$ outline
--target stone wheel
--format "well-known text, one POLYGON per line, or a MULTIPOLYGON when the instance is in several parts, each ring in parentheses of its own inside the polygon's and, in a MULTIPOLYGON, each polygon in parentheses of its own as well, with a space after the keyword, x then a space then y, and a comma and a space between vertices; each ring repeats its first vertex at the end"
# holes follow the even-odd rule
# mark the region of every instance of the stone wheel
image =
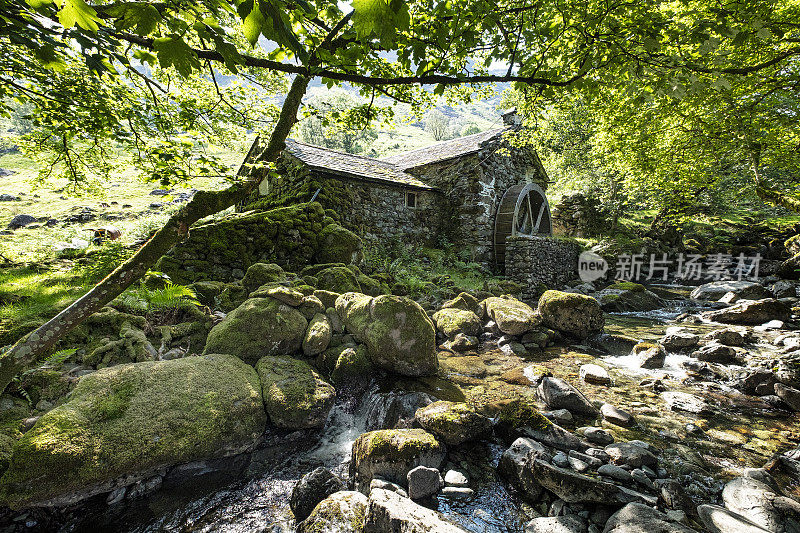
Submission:
POLYGON ((549 205, 545 194, 541 187, 532 183, 514 185, 505 192, 499 205, 495 218, 494 243, 494 251, 496 266, 502 270, 505 266, 505 260, 506 240, 511 237, 530 237, 540 235, 552 235, 549 205))

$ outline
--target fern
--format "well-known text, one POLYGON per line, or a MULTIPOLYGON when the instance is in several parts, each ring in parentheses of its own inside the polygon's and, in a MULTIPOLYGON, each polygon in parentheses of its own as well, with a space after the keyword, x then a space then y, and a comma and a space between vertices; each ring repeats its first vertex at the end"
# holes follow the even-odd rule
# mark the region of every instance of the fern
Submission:
POLYGON ((184 309, 189 307, 201 305, 194 291, 185 286, 175 284, 166 276, 158 272, 149 272, 140 284, 127 290, 115 300, 118 305, 131 312, 145 313, 184 309), (147 286, 157 281, 162 286, 153 288, 147 286))

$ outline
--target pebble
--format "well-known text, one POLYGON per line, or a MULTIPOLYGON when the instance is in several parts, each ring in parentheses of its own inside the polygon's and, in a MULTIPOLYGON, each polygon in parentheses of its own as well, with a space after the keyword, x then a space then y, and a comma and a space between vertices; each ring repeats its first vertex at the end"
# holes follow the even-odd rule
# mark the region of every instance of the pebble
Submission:
POLYGON ((601 413, 606 421, 622 427, 627 427, 633 424, 633 418, 631 414, 608 403, 604 403, 601 408, 601 413))
POLYGON ((609 432, 600 428, 590 427, 585 430, 583 435, 589 442, 603 446, 613 443, 615 439, 609 432))
POLYGON ((468 479, 466 475, 462 472, 455 470, 448 470, 445 475, 444 481, 447 486, 462 487, 468 487, 468 479))
POLYGON ((570 466, 569 458, 566 454, 562 452, 558 452, 553 456, 552 463, 557 466, 561 468, 569 468, 570 466))

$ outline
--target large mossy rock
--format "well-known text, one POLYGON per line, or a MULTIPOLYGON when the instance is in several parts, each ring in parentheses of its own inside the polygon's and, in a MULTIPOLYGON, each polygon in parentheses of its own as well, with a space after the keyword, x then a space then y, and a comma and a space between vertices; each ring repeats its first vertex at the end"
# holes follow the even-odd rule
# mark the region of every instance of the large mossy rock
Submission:
POLYGON ((435 331, 433 323, 422 307, 411 299, 389 295, 384 295, 373 298, 362 294, 352 292, 341 295, 336 302, 336 309, 348 331, 352 335, 360 342, 366 344, 372 364, 392 373, 408 376, 419 376, 435 374, 438 368, 435 339, 435 331))
POLYGON ((335 223, 324 227, 319 237, 318 244, 318 251, 316 255, 317 262, 322 263, 334 263, 355 264, 360 263, 363 259, 363 243, 359 236, 347 229, 335 223))
POLYGON ((327 497, 316 506, 308 517, 297 525, 297 533, 363 533, 365 517, 369 499, 363 494, 355 491, 339 491, 327 497))
POLYGON ((355 292, 360 292, 361 288, 359 283, 357 274, 352 270, 344 266, 332 266, 319 271, 315 276, 317 279, 317 289, 338 293, 355 292))
POLYGON ((204 353, 225 353, 237 356, 249 364, 254 364, 264 355, 277 355, 294 353, 300 350, 305 334, 308 322, 299 311, 272 298, 250 298, 229 314, 209 332, 204 353))
POLYGON ((580 339, 584 339, 593 333, 602 332, 604 324, 603 312, 599 303, 596 299, 589 296, 552 290, 548 290, 539 298, 538 311, 545 325, 553 329, 563 332, 580 339))
POLYGON ((470 440, 479 440, 491 432, 492 424, 488 418, 478 413, 466 403, 443 401, 438 401, 417 410, 415 415, 418 423, 425 429, 449 445, 459 445, 470 440))
POLYGON ((321 313, 317 313, 311 319, 303 340, 302 346, 304 355, 311 357, 318 355, 327 349, 331 339, 332 332, 332 328, 327 316, 321 313))
POLYGON ((521 335, 535 328, 540 322, 539 318, 531 307, 516 299, 511 298, 491 297, 483 301, 483 305, 489 318, 494 320, 501 332, 512 335, 521 335))
POLYGON ((398 429, 396 430, 378 430, 362 434, 353 443, 350 467, 350 479, 355 481, 360 491, 368 486, 373 477, 377 476, 389 481, 405 484, 410 470, 418 466, 424 466, 439 469, 445 458, 445 448, 433 435, 421 429, 398 429))
POLYGON ((452 340, 460 333, 470 336, 478 336, 482 331, 482 326, 479 317, 471 311, 452 308, 444 308, 434 313, 432 317, 438 331, 442 332, 447 338, 452 340))
POLYGON ((265 408, 271 422, 277 427, 296 430, 322 427, 334 402, 336 393, 334 387, 324 381, 316 371, 306 362, 287 356, 268 356, 260 359, 256 366, 261 382, 265 408))
POLYGON ((248 294, 253 292, 258 288, 268 283, 279 282, 284 282, 287 278, 283 268, 274 263, 255 263, 248 268, 242 281, 242 284, 248 294))
POLYGON ((594 294, 594 296, 600 303, 603 310, 607 312, 617 312, 650 311, 664 307, 667 304, 658 295, 646 289, 643 285, 631 282, 624 282, 614 284, 594 294))
POLYGON ((14 446, 9 469, 0 481, 0 500, 15 508, 44 505, 65 505, 116 488, 118 478, 125 477, 124 484, 135 482, 171 465, 239 453, 251 448, 264 431, 266 422, 258 376, 254 369, 233 356, 217 354, 164 361, 119 365, 92 373, 82 378, 66 403, 46 413, 14 446))

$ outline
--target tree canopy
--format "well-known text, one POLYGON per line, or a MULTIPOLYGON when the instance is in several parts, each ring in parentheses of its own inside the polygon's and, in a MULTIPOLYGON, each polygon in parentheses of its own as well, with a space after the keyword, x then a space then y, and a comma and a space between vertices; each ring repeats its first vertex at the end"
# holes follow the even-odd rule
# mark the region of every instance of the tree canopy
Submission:
MULTIPOLYGON (((717 88, 728 90, 738 106, 735 77, 784 75, 800 54, 798 1, 734 1, 721 4, 707 0, 548 1, 540 0, 353 0, 352 4, 301 0, 203 0, 195 2, 48 0, 0 0, 0 42, 3 48, 0 76, 0 105, 9 112, 11 99, 33 105, 31 113, 44 135, 30 137, 55 156, 77 184, 88 172, 72 162, 79 154, 83 164, 109 165, 107 141, 136 145, 140 165, 149 177, 166 183, 191 176, 193 166, 223 172, 211 159, 199 157, 204 143, 226 135, 214 129, 214 123, 250 130, 257 122, 269 140, 262 157, 267 164, 275 161, 294 125, 310 78, 320 78, 329 87, 346 82, 359 88, 365 96, 385 95, 400 101, 426 104, 440 94, 452 100, 469 100, 483 83, 512 82, 530 110, 568 89, 598 103, 611 93, 629 106, 656 105, 663 98, 693 98, 717 88), (254 105, 284 91, 279 73, 293 77, 280 108, 254 105), (243 79, 241 87, 218 84, 222 75, 243 79)), ((177 213, 131 259, 74 304, 12 348, 0 361, 0 385, 5 386, 17 370, 44 354, 60 336, 134 282, 162 254, 186 235, 192 223, 242 200, 258 183, 230 172, 231 186, 223 191, 201 192, 177 213)))

